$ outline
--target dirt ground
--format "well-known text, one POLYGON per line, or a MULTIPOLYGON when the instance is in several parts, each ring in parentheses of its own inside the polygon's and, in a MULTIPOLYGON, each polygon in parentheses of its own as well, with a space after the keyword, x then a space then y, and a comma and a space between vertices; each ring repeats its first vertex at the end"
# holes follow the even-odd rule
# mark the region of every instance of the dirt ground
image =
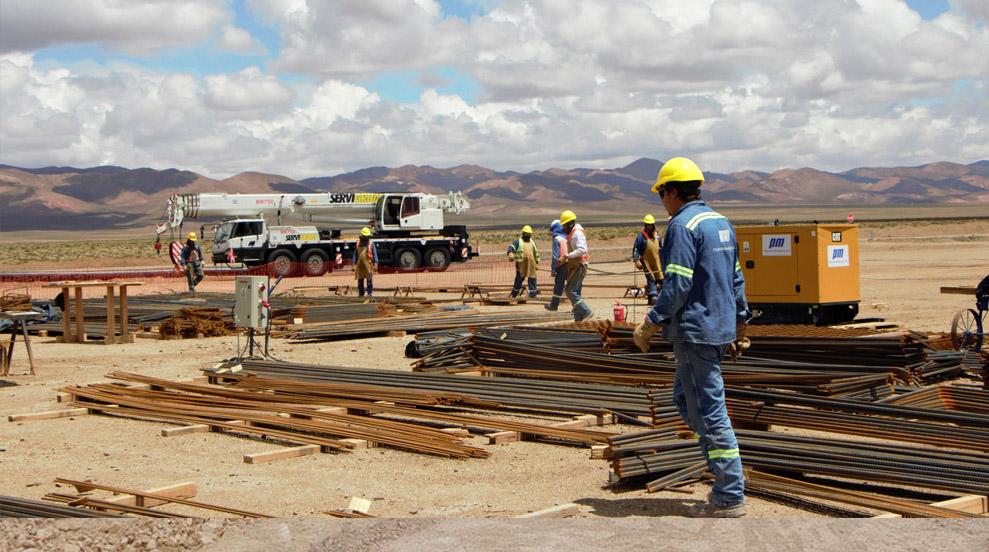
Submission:
MULTIPOLYGON (((489 447, 481 437, 471 442, 491 449, 492 457, 480 460, 449 460, 379 447, 340 454, 321 454, 257 465, 243 464, 242 455, 281 448, 273 443, 212 433, 164 438, 157 431, 166 424, 89 415, 72 418, 25 422, 0 422, 0 494, 36 498, 57 490, 53 478, 90 479, 106 484, 146 488, 187 481, 197 482, 202 501, 282 516, 304 516, 347 506, 350 497, 357 496, 372 500, 372 515, 409 518, 508 517, 569 502, 580 504, 580 517, 635 518, 682 515, 687 507, 704 498, 709 487, 697 484, 693 494, 659 493, 607 488, 608 462, 590 459, 588 449, 527 441, 489 447)), ((967 297, 938 294, 940 285, 974 285, 989 272, 989 240, 967 237, 986 229, 976 221, 959 229, 938 228, 922 233, 862 235, 862 316, 880 316, 918 330, 947 331, 953 312, 974 302, 967 297)), ((170 378, 199 376, 199 370, 236 354, 235 337, 176 341, 139 339, 133 344, 109 346, 58 344, 51 338, 33 339, 39 374, 7 378, 18 385, 0 388, 0 415, 58 409, 54 390, 61 385, 99 382, 112 369, 170 378)), ((403 351, 410 338, 390 337, 303 345, 274 340, 271 353, 284 360, 382 369, 409 370, 403 351)), ((814 517, 810 513, 751 498, 748 509, 750 518, 814 517)), ((589 290, 590 303, 598 317, 611 317, 614 290, 589 290)), ((592 276, 587 283, 629 283, 630 276, 592 276)), ((24 371, 24 351, 16 351, 15 372, 24 371)), ((608 271, 622 271, 625 264, 597 265, 608 271)), ((639 320, 646 309, 641 302, 633 310, 639 320)), ((521 306, 503 308, 542 310, 540 304, 521 306)))

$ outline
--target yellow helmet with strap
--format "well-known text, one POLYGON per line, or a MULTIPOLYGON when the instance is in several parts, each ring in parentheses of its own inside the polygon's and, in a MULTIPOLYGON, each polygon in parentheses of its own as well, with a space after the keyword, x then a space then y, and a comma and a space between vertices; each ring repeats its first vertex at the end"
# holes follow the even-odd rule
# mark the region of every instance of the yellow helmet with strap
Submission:
POLYGON ((704 177, 701 171, 694 162, 689 159, 682 157, 677 157, 669 160, 663 165, 658 174, 656 182, 652 187, 653 193, 658 193, 665 188, 669 182, 687 182, 698 181, 703 183, 704 177))

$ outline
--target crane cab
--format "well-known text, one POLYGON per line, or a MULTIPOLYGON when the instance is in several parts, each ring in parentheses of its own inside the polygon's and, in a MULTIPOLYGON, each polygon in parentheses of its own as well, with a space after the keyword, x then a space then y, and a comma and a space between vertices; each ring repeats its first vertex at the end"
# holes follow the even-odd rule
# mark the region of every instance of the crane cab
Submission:
POLYGON ((379 201, 377 208, 379 228, 380 232, 406 232, 426 230, 439 230, 443 228, 443 211, 434 199, 434 196, 418 193, 411 194, 384 194, 379 201))

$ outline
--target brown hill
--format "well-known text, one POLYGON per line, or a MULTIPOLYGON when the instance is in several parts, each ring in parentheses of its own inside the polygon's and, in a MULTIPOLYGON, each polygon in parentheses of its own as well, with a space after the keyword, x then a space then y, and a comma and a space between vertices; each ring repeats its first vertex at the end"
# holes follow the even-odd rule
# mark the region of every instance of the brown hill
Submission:
MULTIPOLYGON (((462 165, 445 169, 428 166, 373 167, 334 176, 297 180, 281 175, 246 172, 221 180, 178 169, 157 170, 105 166, 89 168, 55 167, 29 169, 0 165, 0 231, 131 227, 152 224, 159 219, 169 194, 200 192, 257 193, 303 193, 315 191, 419 191, 435 193, 462 191, 472 199, 475 214, 490 215, 523 209, 527 212, 555 212, 563 205, 579 205, 584 213, 620 212, 631 203, 649 199, 649 189, 663 162, 646 157, 615 169, 551 169, 530 172, 498 171, 475 165, 462 165)), ((752 204, 849 204, 864 205, 989 202, 989 160, 964 165, 942 161, 914 167, 863 167, 837 174, 808 168, 778 170, 772 173, 747 170, 727 174, 707 173, 704 196, 713 203, 752 204)))

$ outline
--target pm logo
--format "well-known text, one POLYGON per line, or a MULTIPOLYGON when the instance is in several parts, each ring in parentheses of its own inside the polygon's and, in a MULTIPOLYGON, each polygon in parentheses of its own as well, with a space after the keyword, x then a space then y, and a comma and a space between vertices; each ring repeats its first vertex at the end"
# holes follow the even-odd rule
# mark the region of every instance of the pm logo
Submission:
POLYGON ((850 266, 850 253, 848 245, 841 245, 839 246, 828 246, 827 251, 827 260, 829 268, 844 267, 850 266))
POLYGON ((791 256, 791 236, 787 235, 762 235, 762 256, 791 256))

